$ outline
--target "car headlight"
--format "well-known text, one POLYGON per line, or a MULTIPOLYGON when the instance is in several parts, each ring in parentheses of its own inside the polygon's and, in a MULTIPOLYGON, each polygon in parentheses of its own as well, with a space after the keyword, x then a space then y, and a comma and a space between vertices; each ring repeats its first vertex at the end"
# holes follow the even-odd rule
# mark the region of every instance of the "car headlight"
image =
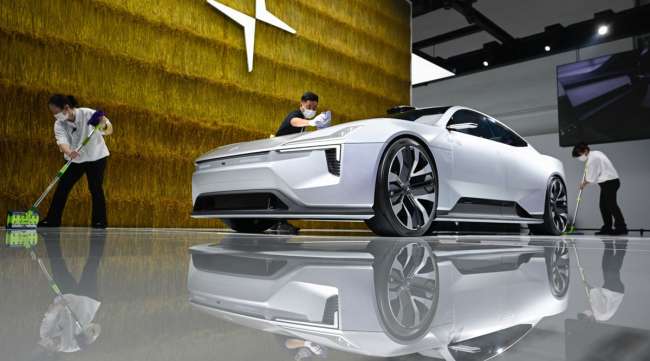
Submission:
POLYGON ((339 140, 341 140, 350 133, 358 128, 363 127, 360 125, 356 125, 352 126, 345 127, 327 135, 301 140, 290 141, 284 144, 283 143, 283 147, 302 146, 328 144, 336 143, 339 140))

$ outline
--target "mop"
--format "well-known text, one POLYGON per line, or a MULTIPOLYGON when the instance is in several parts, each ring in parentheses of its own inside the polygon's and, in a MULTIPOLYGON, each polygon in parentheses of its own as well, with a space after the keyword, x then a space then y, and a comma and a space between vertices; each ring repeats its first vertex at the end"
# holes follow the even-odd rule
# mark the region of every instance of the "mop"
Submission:
MULTIPOLYGON (((65 165, 60 168, 56 175, 38 199, 34 203, 28 211, 8 211, 6 227, 8 229, 35 229, 39 221, 38 207, 53 187, 57 184, 72 162, 71 158, 65 165)), ((75 150, 76 152, 80 152, 89 141, 97 129, 98 126, 94 126, 91 130, 89 134, 75 150)), ((98 111, 92 115, 91 120, 103 117, 105 113, 98 111)))
MULTIPOLYGON (((565 232, 562 234, 566 235, 571 234, 575 235, 579 235, 583 233, 576 232, 576 230, 575 225, 579 208, 581 202, 583 189, 581 188, 578 193, 576 203, 576 205, 570 228, 565 232)), ((586 177, 587 167, 585 166, 581 183, 585 181, 586 177)))

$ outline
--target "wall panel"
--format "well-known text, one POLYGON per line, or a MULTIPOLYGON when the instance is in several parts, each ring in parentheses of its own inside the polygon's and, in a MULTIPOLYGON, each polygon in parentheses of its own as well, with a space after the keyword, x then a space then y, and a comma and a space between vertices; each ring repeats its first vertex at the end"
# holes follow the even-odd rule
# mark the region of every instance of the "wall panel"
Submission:
MULTIPOLYGON (((254 71, 247 72, 242 28, 202 1, 178 0, 28 0, 20 1, 0 0, 0 126, 0 212, 28 207, 63 162, 52 135, 53 120, 45 105, 51 93, 73 94, 86 106, 105 110, 115 125, 115 135, 106 138, 111 154, 105 183, 109 209, 109 223, 113 226, 216 226, 217 222, 190 220, 190 183, 194 157, 219 145, 262 138, 273 133, 286 113, 295 107, 302 91, 311 90, 321 95, 321 107, 332 110, 336 123, 382 114, 391 105, 409 103, 410 71, 410 6, 404 0, 335 0, 322 2, 281 0, 267 0, 268 9, 298 31, 292 35, 263 23, 257 23, 254 71)), ((90 200, 84 183, 72 192, 64 218, 64 225, 82 225, 88 223, 90 200)), ((222 0, 224 4, 249 14, 254 14, 254 0, 222 0)))

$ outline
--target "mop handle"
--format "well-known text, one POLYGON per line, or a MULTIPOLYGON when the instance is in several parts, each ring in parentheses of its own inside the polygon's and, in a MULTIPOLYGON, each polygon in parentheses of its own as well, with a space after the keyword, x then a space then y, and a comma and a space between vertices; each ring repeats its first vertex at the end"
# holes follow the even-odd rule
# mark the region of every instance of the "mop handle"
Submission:
POLYGON ((70 313, 75 323, 79 330, 84 330, 80 322, 70 307, 67 301, 64 297, 60 289, 52 277, 47 270, 40 257, 37 256, 32 247, 31 246, 30 252, 32 259, 36 260, 42 272, 45 276, 47 280, 50 287, 53 291, 61 300, 64 306, 70 313))
MULTIPOLYGON (((581 201, 583 189, 581 188, 578 193, 576 205, 574 212, 574 215, 572 221, 571 228, 572 230, 575 225, 578 211, 581 201)), ((586 164, 585 167, 581 183, 585 182, 587 170, 586 164)))
POLYGON ((584 287, 591 312, 593 313, 593 304, 592 306, 589 290, 589 285, 587 281, 585 276, 583 267, 581 266, 580 259, 575 243, 575 239, 572 243, 573 249, 575 253, 575 256, 578 268, 584 287))
MULTIPOLYGON (((57 174, 47 187, 45 190, 32 206, 31 209, 35 211, 47 195, 60 179, 66 171, 72 162, 72 159, 69 159, 63 167, 61 167, 57 174)), ((97 127, 93 127, 90 132, 90 133, 83 141, 75 150, 77 152, 81 151, 82 148, 89 142, 97 127)))

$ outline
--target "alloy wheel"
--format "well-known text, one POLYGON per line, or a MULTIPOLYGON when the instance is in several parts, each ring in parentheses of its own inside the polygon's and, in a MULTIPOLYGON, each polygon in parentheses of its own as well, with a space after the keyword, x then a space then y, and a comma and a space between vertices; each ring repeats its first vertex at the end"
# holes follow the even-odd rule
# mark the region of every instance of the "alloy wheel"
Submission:
POLYGON ((431 163, 426 155, 417 147, 409 145, 399 149, 392 159, 390 164, 387 187, 392 211, 395 216, 404 227, 410 230, 417 230, 427 225, 434 214, 436 207, 436 177, 431 163))
POLYGON ((401 248, 393 260, 389 273, 388 296, 388 305, 393 318, 402 328, 413 329, 420 327, 435 309, 437 301, 436 289, 438 280, 436 263, 430 249, 426 244, 418 243, 411 243, 401 248))
POLYGON ((550 254, 549 265, 549 276, 553 295, 560 297, 564 295, 568 289, 570 275, 569 258, 569 251, 567 243, 563 241, 555 243, 554 248, 550 254))
POLYGON ((559 178, 554 178, 551 183, 550 188, 549 198, 551 217, 553 223, 559 232, 564 232, 568 224, 568 207, 566 187, 559 178))

